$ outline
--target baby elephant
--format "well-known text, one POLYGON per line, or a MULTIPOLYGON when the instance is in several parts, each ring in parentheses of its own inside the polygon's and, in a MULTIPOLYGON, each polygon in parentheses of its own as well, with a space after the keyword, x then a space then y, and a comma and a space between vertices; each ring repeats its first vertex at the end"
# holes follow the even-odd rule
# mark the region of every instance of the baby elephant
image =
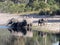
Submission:
POLYGON ((38 26, 41 25, 39 26, 46 25, 44 23, 44 19, 39 19, 38 22, 38 26))

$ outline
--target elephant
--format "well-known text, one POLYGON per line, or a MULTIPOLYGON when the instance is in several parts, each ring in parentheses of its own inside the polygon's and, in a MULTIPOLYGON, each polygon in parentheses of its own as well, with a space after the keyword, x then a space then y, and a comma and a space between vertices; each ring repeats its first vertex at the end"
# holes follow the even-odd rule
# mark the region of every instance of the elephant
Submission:
POLYGON ((40 26, 44 25, 44 19, 39 19, 38 22, 38 27, 40 24, 40 26))
POLYGON ((26 28, 24 27, 27 26, 27 21, 25 20, 21 21, 23 22, 18 22, 12 21, 14 19, 15 21, 14 17, 13 19, 12 18, 8 24, 7 24, 10 28, 7 29, 11 32, 9 33, 12 33, 12 31, 17 32, 21 32, 25 35, 27 32, 26 28))

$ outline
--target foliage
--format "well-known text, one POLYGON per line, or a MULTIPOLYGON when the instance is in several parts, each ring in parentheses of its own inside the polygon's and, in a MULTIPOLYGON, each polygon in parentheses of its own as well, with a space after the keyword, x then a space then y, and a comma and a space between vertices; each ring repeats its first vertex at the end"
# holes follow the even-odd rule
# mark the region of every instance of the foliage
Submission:
POLYGON ((49 0, 47 3, 50 5, 56 4, 57 3, 53 0, 49 0))
POLYGON ((42 9, 47 7, 47 4, 44 2, 39 2, 40 9, 41 7, 42 9))
POLYGON ((25 4, 14 4, 9 7, 11 9, 8 11, 15 13, 17 13, 24 12, 25 6, 25 4))
POLYGON ((36 1, 34 1, 31 6, 32 6, 32 10, 38 10, 39 8, 39 3, 36 1))
MULTIPOLYGON (((53 12, 57 12, 57 10, 60 10, 60 4, 59 6, 60 2, 59 0, 47 0, 46 4, 45 1, 46 0, 0 0, 0 12, 3 13, 19 13, 24 12, 37 11, 41 11, 39 12, 45 15, 48 13, 48 15, 53 13, 53 12)), ((54 14, 54 15, 55 15, 56 14, 54 14)))
POLYGON ((32 8, 28 6, 27 6, 24 11, 25 12, 30 11, 28 12, 32 11, 32 8))

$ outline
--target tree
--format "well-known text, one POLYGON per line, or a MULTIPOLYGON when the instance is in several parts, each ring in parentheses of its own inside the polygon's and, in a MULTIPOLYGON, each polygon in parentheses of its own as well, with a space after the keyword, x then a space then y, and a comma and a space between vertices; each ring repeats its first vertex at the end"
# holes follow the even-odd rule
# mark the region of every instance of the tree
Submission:
POLYGON ((45 2, 46 4, 48 0, 45 0, 45 2))
POLYGON ((32 8, 28 6, 26 7, 25 8, 24 12, 31 11, 32 11, 32 8))
POLYGON ((20 3, 20 4, 23 3, 28 3, 28 0, 10 0, 13 2, 17 4, 20 3))
POLYGON ((50 5, 42 1, 43 2, 39 2, 40 9, 49 8, 50 6, 50 5))
POLYGON ((0 2, 4 2, 6 0, 0 0, 0 2))
POLYGON ((55 0, 56 2, 56 3, 60 4, 60 0, 55 0))
POLYGON ((56 4, 50 6, 50 11, 52 15, 56 15, 56 11, 59 10, 59 6, 56 4))
POLYGON ((56 4, 55 0, 49 0, 46 2, 50 5, 56 4))
POLYGON ((34 1, 32 4, 33 11, 34 10, 39 10, 39 5, 38 1, 34 1))

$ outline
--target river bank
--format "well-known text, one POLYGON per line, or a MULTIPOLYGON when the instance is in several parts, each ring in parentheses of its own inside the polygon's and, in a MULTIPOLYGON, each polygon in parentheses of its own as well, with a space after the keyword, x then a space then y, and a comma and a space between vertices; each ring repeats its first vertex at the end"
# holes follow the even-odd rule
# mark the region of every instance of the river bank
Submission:
POLYGON ((54 19, 55 22, 60 22, 60 16, 57 15, 57 16, 53 16, 51 17, 51 16, 45 16, 45 15, 42 15, 42 16, 41 15, 37 15, 37 14, 26 14, 26 15, 20 15, 20 14, 8 14, 8 13, 0 13, 0 25, 2 25, 8 23, 8 22, 12 18, 18 19, 20 22, 22 19, 28 19, 29 21, 38 21, 38 19, 43 18, 44 20, 50 20, 49 22, 53 22, 54 19), (52 20, 52 21, 51 21, 52 20))

